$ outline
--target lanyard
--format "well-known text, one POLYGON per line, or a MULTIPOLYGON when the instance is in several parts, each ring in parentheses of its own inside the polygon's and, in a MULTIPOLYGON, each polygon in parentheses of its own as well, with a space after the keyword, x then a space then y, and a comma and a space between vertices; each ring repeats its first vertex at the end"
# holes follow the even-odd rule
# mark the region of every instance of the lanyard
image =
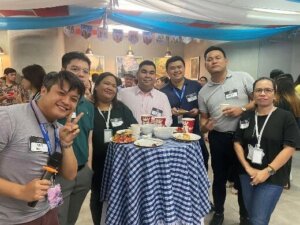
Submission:
POLYGON ((255 126, 256 136, 258 141, 257 143, 257 147, 260 148, 260 145, 263 132, 266 125, 269 119, 275 108, 274 106, 271 111, 268 115, 266 119, 267 120, 265 120, 260 132, 258 132, 258 126, 257 111, 255 113, 255 126))
MULTIPOLYGON (((30 103, 31 106, 38 123, 43 136, 46 143, 47 144, 48 154, 51 155, 52 149, 51 142, 49 137, 48 132, 45 126, 45 123, 41 123, 38 118, 37 114, 32 104, 32 100, 30 103)), ((56 152, 56 148, 60 145, 60 142, 57 130, 58 129, 54 127, 55 144, 55 147, 53 152, 56 152)))
POLYGON ((106 124, 106 129, 109 129, 110 113, 111 114, 112 105, 110 105, 108 113, 107 119, 106 121, 105 117, 100 109, 98 107, 98 110, 100 114, 103 118, 106 124))
POLYGON ((180 105, 185 93, 186 85, 184 85, 181 92, 181 95, 179 95, 179 93, 173 86, 173 91, 178 98, 180 102, 180 105))

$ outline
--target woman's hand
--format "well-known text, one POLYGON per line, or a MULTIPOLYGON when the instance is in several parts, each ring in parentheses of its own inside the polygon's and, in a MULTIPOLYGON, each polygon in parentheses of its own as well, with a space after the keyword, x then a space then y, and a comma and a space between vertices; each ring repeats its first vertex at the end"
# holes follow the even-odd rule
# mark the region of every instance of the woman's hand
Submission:
POLYGON ((251 178, 256 176, 259 170, 254 168, 250 166, 246 167, 245 169, 247 173, 251 178))
POLYGON ((267 169, 262 169, 264 170, 258 170, 258 172, 252 177, 251 175, 252 180, 251 184, 253 185, 257 185, 264 182, 268 179, 270 175, 267 169))

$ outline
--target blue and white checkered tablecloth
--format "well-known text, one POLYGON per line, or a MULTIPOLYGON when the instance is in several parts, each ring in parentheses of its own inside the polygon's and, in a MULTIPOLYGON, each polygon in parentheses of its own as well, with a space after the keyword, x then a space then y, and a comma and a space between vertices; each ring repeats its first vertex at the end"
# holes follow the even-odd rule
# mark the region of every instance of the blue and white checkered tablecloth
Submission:
POLYGON ((198 225, 201 218, 208 214, 210 207, 208 190, 210 186, 203 160, 201 149, 198 141, 190 142, 179 142, 172 140, 168 140, 163 146, 152 148, 141 148, 137 147, 132 144, 119 144, 111 143, 109 147, 105 165, 104 173, 101 192, 101 199, 108 202, 106 221, 106 225, 158 225, 156 224, 171 225, 179 224, 186 225, 198 225))

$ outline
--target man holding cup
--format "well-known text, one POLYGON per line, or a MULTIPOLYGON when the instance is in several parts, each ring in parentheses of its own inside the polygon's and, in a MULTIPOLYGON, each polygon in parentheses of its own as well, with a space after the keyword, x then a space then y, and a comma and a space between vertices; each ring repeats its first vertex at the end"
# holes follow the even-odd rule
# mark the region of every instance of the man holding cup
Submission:
POLYGON ((199 101, 199 106, 201 117, 200 123, 202 131, 206 132, 209 131, 209 140, 211 155, 211 162, 214 175, 213 182, 213 188, 212 192, 215 206, 215 213, 209 225, 222 225, 224 218, 224 206, 226 195, 226 183, 228 179, 229 171, 234 171, 235 188, 238 189, 238 200, 240 208, 240 225, 244 225, 249 224, 248 217, 243 201, 237 170, 238 161, 233 148, 233 137, 241 114, 245 111, 253 108, 254 106, 250 99, 253 89, 252 87, 254 80, 248 73, 242 72, 235 72, 227 70, 227 60, 226 55, 223 49, 215 46, 211 46, 204 52, 205 66, 207 70, 211 75, 211 80, 201 90, 198 97, 199 101))
POLYGON ((156 67, 153 61, 145 60, 139 64, 139 68, 137 74, 138 84, 137 86, 121 89, 118 95, 118 99, 128 106, 132 112, 135 118, 139 124, 145 123, 149 123, 149 117, 151 117, 151 124, 155 117, 166 117, 166 126, 170 126, 172 123, 172 119, 171 108, 167 96, 163 93, 155 89, 154 85, 156 81, 156 67))

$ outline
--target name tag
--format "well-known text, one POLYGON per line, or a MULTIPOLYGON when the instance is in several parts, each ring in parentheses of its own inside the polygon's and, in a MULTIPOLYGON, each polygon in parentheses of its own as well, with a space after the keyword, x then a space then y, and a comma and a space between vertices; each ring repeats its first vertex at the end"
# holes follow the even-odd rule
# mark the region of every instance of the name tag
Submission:
POLYGON ((30 139, 30 151, 35 152, 48 152, 48 147, 43 138, 39 137, 37 137, 31 136, 30 139))
POLYGON ((238 98, 238 90, 237 89, 233 89, 233 90, 228 91, 224 93, 225 95, 225 99, 228 100, 229 99, 238 98))
POLYGON ((241 119, 240 124, 240 129, 245 129, 249 127, 249 121, 248 120, 244 120, 242 121, 241 119))
POLYGON ((191 93, 193 94, 190 94, 186 96, 187 102, 191 102, 197 100, 197 94, 195 93, 191 93))
POLYGON ((121 126, 124 122, 123 122, 122 118, 115 118, 110 120, 113 127, 117 127, 121 126))
POLYGON ((152 116, 162 116, 163 112, 163 111, 157 108, 152 108, 151 113, 152 116))
POLYGON ((111 141, 112 135, 112 130, 110 129, 104 129, 104 143, 107 143, 111 141))

